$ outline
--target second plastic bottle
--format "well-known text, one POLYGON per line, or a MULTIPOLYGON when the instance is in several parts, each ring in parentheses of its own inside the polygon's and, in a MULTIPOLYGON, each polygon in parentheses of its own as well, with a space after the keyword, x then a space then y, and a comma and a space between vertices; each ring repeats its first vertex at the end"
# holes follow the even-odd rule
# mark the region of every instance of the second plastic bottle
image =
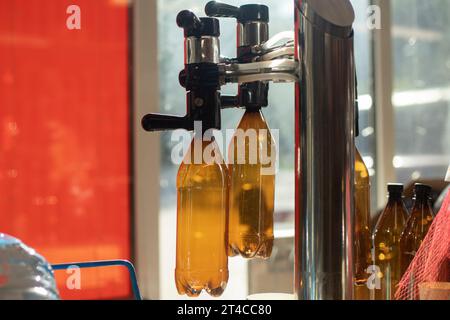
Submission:
POLYGON ((275 143, 260 109, 248 109, 245 113, 243 118, 230 145, 229 169, 231 182, 230 193, 229 238, 229 256, 241 255, 245 258, 253 258, 257 257, 266 259, 271 256, 274 238, 274 215, 275 179, 275 143))

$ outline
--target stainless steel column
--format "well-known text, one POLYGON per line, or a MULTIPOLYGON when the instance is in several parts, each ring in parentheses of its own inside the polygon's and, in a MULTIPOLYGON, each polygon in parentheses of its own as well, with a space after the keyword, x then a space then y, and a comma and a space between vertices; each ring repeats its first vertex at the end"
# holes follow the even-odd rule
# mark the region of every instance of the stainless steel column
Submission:
POLYGON ((353 228, 354 132, 355 69, 353 55, 353 32, 354 12, 349 0, 296 0, 296 19, 297 57, 300 62, 300 81, 297 85, 297 152, 296 247, 295 284, 297 298, 308 300, 352 299, 353 275, 353 228))

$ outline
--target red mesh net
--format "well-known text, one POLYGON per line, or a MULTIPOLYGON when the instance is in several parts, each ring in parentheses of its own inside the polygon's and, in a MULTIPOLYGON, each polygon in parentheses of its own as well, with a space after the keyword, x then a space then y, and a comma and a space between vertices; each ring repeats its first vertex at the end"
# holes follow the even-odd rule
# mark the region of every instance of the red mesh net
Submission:
POLYGON ((436 217, 428 233, 414 259, 400 282, 396 295, 396 300, 419 300, 421 295, 423 300, 424 291, 428 285, 436 289, 443 296, 449 298, 448 282, 450 282, 450 192, 449 192, 443 205, 441 210, 436 217))

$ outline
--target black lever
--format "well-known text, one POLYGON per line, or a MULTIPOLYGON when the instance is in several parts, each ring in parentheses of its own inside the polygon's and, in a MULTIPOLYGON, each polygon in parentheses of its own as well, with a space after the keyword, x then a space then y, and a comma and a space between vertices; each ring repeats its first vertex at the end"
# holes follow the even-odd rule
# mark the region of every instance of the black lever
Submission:
POLYGON ((185 38, 190 37, 195 37, 199 38, 203 36, 211 36, 216 37, 220 36, 220 27, 219 23, 216 19, 208 18, 198 18, 193 12, 186 10, 179 12, 176 20, 179 27, 184 29, 184 34, 185 38))
POLYGON ((205 12, 207 16, 212 17, 223 17, 236 18, 240 23, 244 24, 248 22, 262 22, 269 23, 269 8, 264 5, 252 4, 244 5, 240 7, 237 7, 216 1, 210 1, 205 8, 205 12))
POLYGON ((165 131, 181 129, 189 130, 189 125, 190 123, 188 117, 180 117, 167 115, 157 114, 147 114, 142 120, 142 126, 145 130, 150 132, 161 131, 165 131))
POLYGON ((209 2, 208 2, 205 8, 205 12, 207 16, 214 17, 225 17, 238 18, 240 14, 240 10, 238 7, 230 5, 215 1, 211 1, 209 2))
POLYGON ((178 15, 176 19, 176 22, 179 27, 184 29, 186 34, 195 34, 201 32, 202 27, 202 23, 198 17, 192 12, 187 10, 182 10, 178 15))

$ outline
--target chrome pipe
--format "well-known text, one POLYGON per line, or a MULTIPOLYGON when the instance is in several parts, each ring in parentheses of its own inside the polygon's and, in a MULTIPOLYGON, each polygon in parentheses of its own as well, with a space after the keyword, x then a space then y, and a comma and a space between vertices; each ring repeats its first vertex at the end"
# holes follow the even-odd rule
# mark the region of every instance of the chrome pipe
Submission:
POLYGON ((185 39, 185 64, 189 64, 208 63, 216 64, 220 63, 220 41, 218 37, 208 36, 203 36, 199 38, 197 37, 189 37, 185 39))
POLYGON ((249 83, 257 81, 288 82, 298 82, 298 62, 290 58, 281 58, 273 60, 241 64, 238 63, 224 64, 219 65, 219 72, 221 76, 221 84, 232 83, 249 83))
POLYGON ((354 20, 353 8, 348 0, 296 0, 296 31, 297 35, 296 54, 300 64, 299 79, 297 86, 297 137, 296 244, 295 267, 295 288, 298 299, 305 300, 348 300, 353 298, 353 212, 355 139, 354 122, 355 70, 353 55, 353 34, 352 27, 354 20))
POLYGON ((238 47, 244 47, 258 45, 265 43, 269 38, 269 24, 264 22, 254 21, 252 22, 248 22, 244 24, 238 22, 237 31, 238 43, 238 47))

